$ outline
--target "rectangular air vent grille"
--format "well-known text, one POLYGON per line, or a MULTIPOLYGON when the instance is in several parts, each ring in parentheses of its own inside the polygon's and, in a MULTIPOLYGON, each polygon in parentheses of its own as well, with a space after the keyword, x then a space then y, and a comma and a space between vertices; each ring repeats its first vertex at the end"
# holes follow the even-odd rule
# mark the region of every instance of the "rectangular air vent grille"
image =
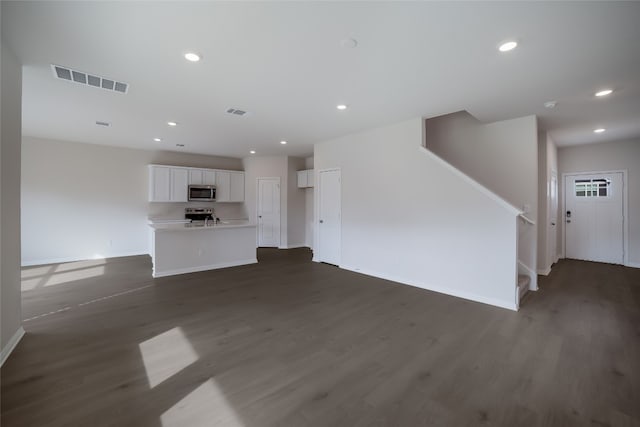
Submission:
POLYGON ((52 64, 51 66, 55 77, 64 80, 95 87, 126 94, 128 92, 129 84, 121 82, 95 75, 52 64))
POLYGON ((248 114, 248 112, 243 110, 232 108, 228 108, 225 112, 232 115, 243 116, 248 114))

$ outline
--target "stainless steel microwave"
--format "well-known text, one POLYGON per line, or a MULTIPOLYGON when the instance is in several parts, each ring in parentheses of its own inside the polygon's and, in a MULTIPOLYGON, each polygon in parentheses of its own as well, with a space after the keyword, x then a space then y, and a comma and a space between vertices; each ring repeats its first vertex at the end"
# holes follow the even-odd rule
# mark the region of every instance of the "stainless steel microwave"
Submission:
POLYGON ((214 202, 216 199, 216 187, 211 185, 188 185, 188 201, 203 201, 214 202))

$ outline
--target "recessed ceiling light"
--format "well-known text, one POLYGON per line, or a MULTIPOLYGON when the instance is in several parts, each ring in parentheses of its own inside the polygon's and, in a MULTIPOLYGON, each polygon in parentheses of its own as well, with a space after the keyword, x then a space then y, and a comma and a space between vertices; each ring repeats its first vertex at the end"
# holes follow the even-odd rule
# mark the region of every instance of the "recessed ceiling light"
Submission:
POLYGON ((160 138, 153 138, 153 141, 157 142, 161 142, 163 140, 160 138))
POLYGON ((614 91, 610 89, 606 89, 596 92, 595 95, 597 97, 601 97, 606 96, 612 93, 614 91))
POLYGON ((339 110, 345 110, 349 107, 346 106, 348 105, 342 104, 338 105, 335 107, 339 110))
POLYGON ((605 132, 606 129, 604 128, 597 128, 599 129, 594 129, 593 132, 596 133, 601 133, 605 132))
POLYGON ((287 141, 283 140, 279 142, 281 143, 279 144, 286 145, 287 143, 287 141))
POLYGON ((177 126, 177 122, 169 121, 168 120, 167 125, 173 127, 177 126))
POLYGON ((556 107, 557 106, 557 102, 555 101, 547 101, 549 102, 545 102, 544 105, 545 108, 552 109, 556 107))
POLYGON ((518 44, 516 41, 509 41, 504 43, 499 46, 499 51, 504 52, 510 51, 516 48, 518 44))
POLYGON ((250 154, 254 154, 257 152, 253 150, 252 151, 251 149, 250 154))
POLYGON ((189 52, 184 55, 184 56, 186 60, 193 62, 197 62, 201 59, 200 55, 197 54, 192 52, 189 52))

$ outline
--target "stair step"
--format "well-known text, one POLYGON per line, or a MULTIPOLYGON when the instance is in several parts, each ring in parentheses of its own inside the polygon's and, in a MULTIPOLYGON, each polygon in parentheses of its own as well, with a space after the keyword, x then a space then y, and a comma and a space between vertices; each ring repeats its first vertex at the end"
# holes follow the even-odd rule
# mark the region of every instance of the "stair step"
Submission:
POLYGON ((528 288, 530 283, 530 277, 527 275, 518 275, 518 287, 524 287, 528 288))

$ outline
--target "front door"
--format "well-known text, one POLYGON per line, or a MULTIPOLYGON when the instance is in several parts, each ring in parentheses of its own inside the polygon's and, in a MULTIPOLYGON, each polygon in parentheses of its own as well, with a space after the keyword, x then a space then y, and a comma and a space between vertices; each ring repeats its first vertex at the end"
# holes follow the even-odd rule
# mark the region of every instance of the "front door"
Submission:
POLYGON ((339 170, 328 170, 319 172, 319 213, 318 236, 318 260, 330 264, 339 265, 341 261, 341 174, 339 170))
POLYGON ((566 175, 565 180, 565 209, 564 216, 565 224, 566 258, 618 264, 623 264, 624 251, 623 194, 623 178, 622 173, 602 173, 600 174, 586 174, 566 175))
POLYGON ((258 236, 258 247, 279 247, 281 242, 280 237, 280 178, 258 178, 257 212, 258 236))

